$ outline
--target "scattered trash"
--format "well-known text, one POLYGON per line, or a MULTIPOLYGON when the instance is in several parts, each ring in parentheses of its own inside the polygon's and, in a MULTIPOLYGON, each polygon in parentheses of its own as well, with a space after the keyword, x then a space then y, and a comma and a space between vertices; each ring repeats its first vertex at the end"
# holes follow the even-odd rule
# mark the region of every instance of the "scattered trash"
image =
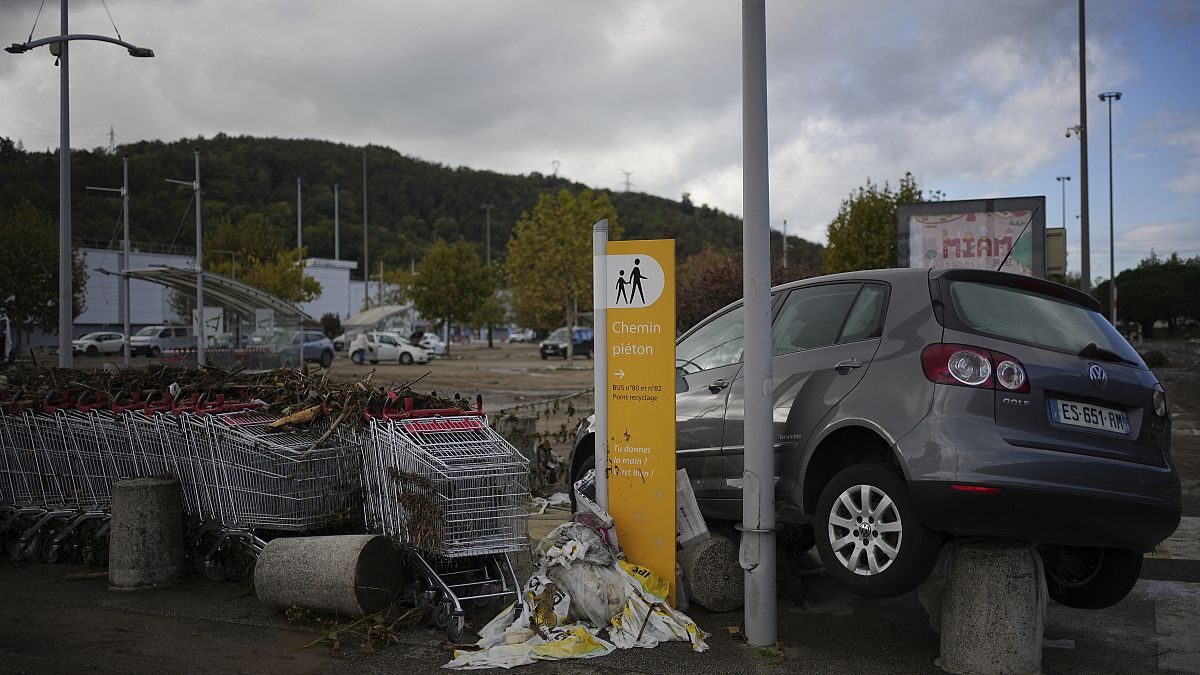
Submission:
POLYGON ((480 637, 475 650, 455 649, 454 659, 443 667, 454 669, 509 668, 538 661, 605 656, 615 649, 650 648, 667 641, 687 641, 697 653, 707 650, 706 635, 689 617, 668 605, 669 584, 644 568, 626 561, 614 542, 613 520, 585 494, 576 493, 581 512, 575 521, 558 526, 538 544, 534 560, 539 566, 522 591, 519 602, 510 605, 479 631, 480 637))
POLYGON ((548 498, 536 497, 532 498, 532 504, 535 510, 532 512, 539 515, 544 514, 547 508, 570 509, 570 500, 568 494, 561 492, 556 492, 548 498))

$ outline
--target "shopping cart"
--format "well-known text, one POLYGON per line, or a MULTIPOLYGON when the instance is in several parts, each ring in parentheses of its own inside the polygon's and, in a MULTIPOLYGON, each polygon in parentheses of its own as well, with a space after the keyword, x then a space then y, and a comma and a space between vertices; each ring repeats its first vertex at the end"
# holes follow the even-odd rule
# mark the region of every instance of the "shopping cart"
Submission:
POLYGON ((363 460, 364 511, 368 531, 385 533, 409 553, 420 576, 419 596, 433 606, 433 623, 446 630, 450 642, 460 642, 464 629, 466 600, 482 606, 516 598, 520 588, 510 556, 527 547, 528 460, 489 426, 479 398, 474 412, 455 409, 414 410, 411 399, 398 400, 393 395, 382 409, 368 414, 368 431, 363 460))

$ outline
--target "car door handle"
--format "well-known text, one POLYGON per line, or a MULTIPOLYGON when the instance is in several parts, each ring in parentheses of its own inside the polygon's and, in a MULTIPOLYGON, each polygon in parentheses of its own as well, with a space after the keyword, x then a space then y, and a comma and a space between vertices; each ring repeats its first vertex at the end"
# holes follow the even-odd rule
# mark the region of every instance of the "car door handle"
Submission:
POLYGON ((729 386, 729 382, 724 379, 717 379, 708 386, 711 393, 718 393, 729 386))
POLYGON ((850 370, 861 367, 863 363, 857 359, 850 358, 841 361, 836 364, 834 368, 837 371, 842 374, 846 374, 850 372, 850 370))

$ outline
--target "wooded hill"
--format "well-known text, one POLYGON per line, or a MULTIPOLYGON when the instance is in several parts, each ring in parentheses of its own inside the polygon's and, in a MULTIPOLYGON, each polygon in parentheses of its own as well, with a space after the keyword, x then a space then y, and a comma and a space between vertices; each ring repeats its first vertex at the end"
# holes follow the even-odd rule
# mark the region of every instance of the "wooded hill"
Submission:
MULTIPOLYGON (((303 241, 310 256, 334 258, 334 183, 339 183, 341 259, 362 260, 362 147, 323 141, 228 136, 220 133, 215 138, 185 139, 173 142, 145 141, 119 146, 110 154, 106 148, 72 152, 73 233, 77 242, 104 245, 119 238, 121 217, 120 195, 86 190, 84 186, 121 187, 123 153, 130 155, 131 237, 135 242, 191 249, 195 240, 190 187, 170 184, 163 179, 190 180, 194 177, 193 148, 201 149, 202 216, 208 232, 224 221, 251 226, 277 228, 289 245, 294 245, 296 228, 296 177, 303 178, 303 241)), ((371 265, 374 270, 381 259, 388 268, 407 267, 440 238, 452 241, 461 238, 477 245, 484 258, 485 215, 480 205, 491 203, 491 251, 494 262, 503 262, 510 233, 519 216, 532 210, 540 194, 589 187, 560 177, 539 174, 513 175, 443 165, 411 157, 382 146, 366 146, 371 265)), ((710 207, 634 192, 609 192, 627 239, 675 237, 680 260, 708 246, 722 252, 741 250, 741 219, 710 207)), ((27 200, 53 223, 58 221, 58 158, 55 150, 31 152, 0 136, 0 206, 27 200)), ((789 236, 789 260, 820 265, 820 245, 789 236)), ((780 251, 780 233, 772 232, 772 251, 780 251)))

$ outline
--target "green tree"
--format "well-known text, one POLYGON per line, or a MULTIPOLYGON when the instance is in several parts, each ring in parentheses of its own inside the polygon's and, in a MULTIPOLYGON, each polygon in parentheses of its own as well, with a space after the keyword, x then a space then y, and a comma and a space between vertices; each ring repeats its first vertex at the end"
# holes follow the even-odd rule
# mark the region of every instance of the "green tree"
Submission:
MULTIPOLYGON (((20 201, 14 205, 0 210, 0 314, 6 315, 15 328, 25 332, 36 324, 47 332, 56 332, 58 328, 58 253, 59 239, 56 225, 26 201, 20 201)), ((72 280, 73 290, 73 316, 78 316, 85 310, 85 292, 88 276, 84 260, 73 250, 72 280)))
POLYGON ((928 200, 919 188, 913 175, 907 172, 899 181, 899 190, 894 192, 886 182, 882 189, 868 178, 866 185, 852 192, 841 204, 837 215, 827 228, 828 244, 822 255, 823 271, 827 273, 897 267, 896 204, 941 200, 941 192, 930 193, 928 200))
POLYGON ((563 188, 556 196, 541 195, 532 213, 523 214, 515 227, 508 245, 505 274, 511 294, 514 317, 519 324, 539 330, 550 330, 562 325, 575 326, 579 305, 589 307, 592 301, 592 225, 607 217, 610 239, 618 239, 621 233, 617 213, 606 195, 584 190, 577 194, 563 188))
MULTIPOLYGON (((1200 256, 1184 260, 1175 253, 1165 259, 1153 253, 1139 263, 1137 267, 1117 274, 1118 320, 1139 322, 1146 337, 1154 337, 1154 323, 1161 320, 1167 324, 1168 333, 1173 334, 1179 319, 1185 317, 1200 318, 1200 256)), ((1108 316, 1110 297, 1110 283, 1106 279, 1094 288, 1093 293, 1108 316)))
POLYGON ((205 270, 227 276, 293 303, 311 301, 320 295, 321 286, 318 281, 304 275, 301 263, 301 250, 284 248, 282 233, 271 225, 262 214, 251 214, 236 224, 229 220, 222 221, 214 232, 205 236, 205 270))
POLYGON ((495 294, 496 287, 493 275, 486 269, 473 245, 463 240, 450 244, 439 240, 416 266, 416 275, 412 277, 410 294, 416 310, 422 315, 448 325, 471 321, 484 303, 495 294))
POLYGON ((342 324, 339 316, 334 313, 325 313, 320 318, 319 322, 325 335, 331 339, 335 338, 343 332, 342 324))

